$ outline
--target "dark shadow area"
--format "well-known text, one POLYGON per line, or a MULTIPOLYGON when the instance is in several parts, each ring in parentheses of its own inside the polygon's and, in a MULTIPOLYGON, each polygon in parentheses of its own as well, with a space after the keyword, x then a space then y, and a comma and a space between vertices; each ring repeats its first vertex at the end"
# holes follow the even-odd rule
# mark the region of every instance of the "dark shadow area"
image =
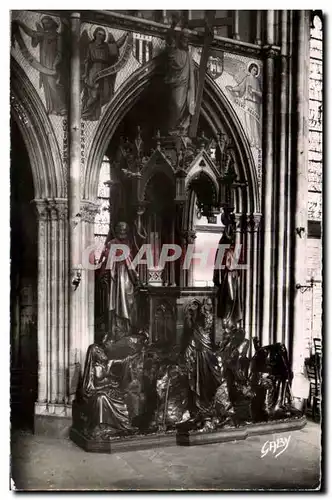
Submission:
POLYGON ((16 124, 12 119, 11 126, 11 156, 10 179, 11 184, 10 203, 11 243, 10 247, 11 257, 11 273, 10 312, 11 326, 10 330, 11 368, 11 424, 14 429, 33 429, 34 403, 37 397, 37 369, 38 365, 37 354, 37 234, 35 210, 33 205, 34 193, 32 174, 27 151, 20 132, 16 124))

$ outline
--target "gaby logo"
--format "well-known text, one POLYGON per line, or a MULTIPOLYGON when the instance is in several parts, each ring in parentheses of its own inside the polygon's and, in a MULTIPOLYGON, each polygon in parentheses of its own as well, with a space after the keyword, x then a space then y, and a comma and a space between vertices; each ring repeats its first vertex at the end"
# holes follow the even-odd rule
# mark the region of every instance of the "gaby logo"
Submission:
POLYGON ((267 454, 271 452, 275 457, 276 458, 286 451, 288 447, 290 442, 291 436, 289 436, 286 438, 281 437, 275 440, 267 441, 266 441, 262 447, 261 452, 261 458, 264 458, 267 454), (280 450, 278 453, 276 451, 280 450))

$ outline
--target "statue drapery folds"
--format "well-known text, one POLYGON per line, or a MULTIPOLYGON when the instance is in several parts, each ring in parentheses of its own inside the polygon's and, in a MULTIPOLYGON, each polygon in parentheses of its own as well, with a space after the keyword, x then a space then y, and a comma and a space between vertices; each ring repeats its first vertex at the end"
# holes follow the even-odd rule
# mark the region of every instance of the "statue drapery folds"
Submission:
POLYGON ((191 403, 191 410, 192 414, 207 411, 210 407, 217 389, 221 382, 221 376, 217 358, 214 353, 214 345, 212 336, 213 330, 213 323, 212 302, 209 298, 205 300, 203 305, 197 300, 193 300, 187 305, 185 313, 184 352, 184 356, 187 369, 191 403))
POLYGON ((185 135, 189 127, 191 118, 194 114, 195 108, 195 86, 194 63, 188 47, 188 36, 184 29, 178 38, 175 36, 175 32, 171 31, 168 36, 166 52, 166 75, 165 82, 169 90, 169 110, 167 126, 169 134, 180 134, 185 135))
MULTIPOLYGON (((100 259, 104 268, 109 268, 110 278, 109 313, 109 331, 113 340, 117 340, 125 335, 129 333, 135 321, 135 288, 140 281, 136 272, 132 267, 132 257, 130 254, 125 260, 117 261, 108 258, 113 245, 123 245, 130 249, 131 247, 128 236, 129 228, 126 222, 120 222, 116 225, 115 232, 115 238, 109 240, 106 244, 100 259)), ((123 252, 119 248, 116 253, 123 252)))
POLYGON ((130 429, 130 424, 128 411, 124 399, 123 392, 121 389, 121 378, 128 362, 126 358, 122 360, 109 360, 107 355, 103 347, 93 343, 88 349, 82 383, 82 395, 85 402, 89 407, 89 416, 90 420, 89 424, 92 429, 96 428, 106 427, 113 431, 122 431, 130 429))
POLYGON ((225 325, 232 326, 238 326, 243 317, 240 294, 240 273, 238 269, 237 261, 235 253, 235 246, 234 242, 235 236, 234 218, 233 214, 228 214, 224 213, 222 216, 222 221, 225 226, 223 234, 219 242, 220 247, 225 248, 224 260, 221 264, 215 267, 213 277, 214 284, 217 288, 217 316, 222 319, 225 325))

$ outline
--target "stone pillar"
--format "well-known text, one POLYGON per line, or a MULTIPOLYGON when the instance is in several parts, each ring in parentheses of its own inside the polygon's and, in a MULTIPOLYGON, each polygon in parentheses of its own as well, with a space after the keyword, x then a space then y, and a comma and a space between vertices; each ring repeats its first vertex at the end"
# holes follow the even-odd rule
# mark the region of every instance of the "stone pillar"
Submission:
POLYGON ((69 349, 68 328, 68 223, 68 204, 66 199, 48 199, 44 200, 35 200, 38 220, 38 399, 35 406, 35 421, 36 433, 40 430, 41 423, 40 416, 61 416, 66 417, 70 416, 71 410, 68 404, 68 386, 67 382, 69 361, 68 356, 69 349))
POLYGON ((257 312, 257 306, 259 295, 258 283, 259 261, 257 257, 259 244, 259 228, 261 220, 261 214, 246 214, 245 227, 243 254, 245 257, 245 262, 248 268, 243 272, 244 284, 244 301, 243 305, 244 311, 244 326, 246 333, 246 337, 250 339, 258 335, 257 312))
POLYGON ((262 315, 261 334, 262 345, 269 344, 273 339, 271 337, 273 325, 273 308, 272 299, 274 291, 273 248, 274 243, 273 239, 274 225, 274 147, 274 99, 275 73, 274 73, 275 61, 274 63, 275 53, 273 49, 274 35, 274 11, 270 10, 266 12, 266 19, 267 29, 264 49, 265 53, 264 70, 263 127, 263 217, 264 223, 261 247, 263 253, 262 268, 262 276, 263 286, 261 292, 262 300, 261 311, 262 315))
MULTIPOLYGON (((80 307, 80 340, 76 347, 78 350, 78 357, 80 365, 83 369, 86 354, 88 346, 94 342, 94 289, 95 271, 91 269, 86 269, 81 259, 81 282, 77 290, 80 307)), ((86 200, 82 200, 81 205, 81 240, 82 256, 84 250, 94 244, 94 224, 96 215, 100 207, 96 203, 86 200)))
MULTIPOLYGON (((180 278, 180 286, 183 287, 193 286, 193 261, 188 269, 183 269, 183 261, 181 261, 180 278)), ((196 233, 193 229, 187 230, 182 231, 181 235, 182 247, 182 253, 184 259, 186 255, 187 249, 189 244, 194 245, 196 237, 196 233)))
POLYGON ((261 45, 262 41, 262 36, 261 38, 262 30, 262 25, 261 21, 262 15, 262 11, 258 10, 256 12, 256 35, 255 44, 260 45, 261 45))
POLYGON ((238 40, 240 40, 239 29, 239 12, 240 11, 237 10, 233 11, 233 31, 232 35, 233 39, 238 40))
POLYGON ((295 288, 297 284, 302 285, 306 283, 307 272, 306 265, 307 230, 307 202, 308 180, 307 174, 308 162, 308 122, 309 100, 309 73, 310 55, 309 51, 310 29, 310 16, 308 11, 295 11, 294 16, 294 41, 297 48, 296 57, 296 89, 295 108, 294 139, 293 160, 292 168, 296 175, 294 182, 296 189, 295 214, 294 248, 293 275, 295 291, 294 300, 293 349, 292 360, 294 375, 301 373, 303 370, 305 347, 304 329, 305 313, 304 294, 295 288))
POLYGON ((279 160, 278 175, 277 179, 279 192, 279 202, 276 207, 278 214, 277 218, 278 222, 278 244, 276 249, 277 253, 276 298, 275 339, 278 342, 284 342, 288 349, 289 336, 286 327, 286 296, 289 285, 287 281, 287 262, 286 258, 288 241, 290 236, 287 230, 287 211, 288 195, 287 188, 290 163, 288 160, 288 121, 290 112, 289 91, 289 49, 288 31, 289 23, 288 16, 289 12, 285 10, 281 12, 281 46, 280 67, 281 71, 280 80, 280 86, 278 98, 278 105, 280 116, 279 124, 280 129, 277 135, 279 138, 279 160))
POLYGON ((69 385, 70 399, 72 400, 75 394, 81 360, 80 355, 81 333, 80 326, 82 309, 80 299, 80 292, 77 293, 78 287, 73 283, 81 278, 81 269, 80 265, 82 248, 81 247, 81 224, 79 224, 81 187, 80 182, 81 156, 81 129, 80 116, 81 112, 80 91, 80 53, 79 49, 80 33, 80 14, 75 12, 70 14, 71 34, 70 77, 70 105, 68 138, 69 148, 69 186, 68 190, 69 202, 69 226, 70 236, 69 240, 70 256, 70 271, 69 273, 70 283, 69 333, 70 344, 69 349, 69 385))

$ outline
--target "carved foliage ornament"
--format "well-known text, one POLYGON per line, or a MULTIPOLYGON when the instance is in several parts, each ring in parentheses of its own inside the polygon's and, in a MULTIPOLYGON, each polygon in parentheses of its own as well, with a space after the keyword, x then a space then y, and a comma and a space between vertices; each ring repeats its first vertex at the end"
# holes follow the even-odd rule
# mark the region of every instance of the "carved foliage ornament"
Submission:
POLYGON ((59 199, 47 199, 43 200, 33 200, 38 214, 39 221, 54 220, 67 220, 68 216, 68 205, 67 200, 59 199))
POLYGON ((15 110, 20 121, 26 126, 30 125, 30 122, 27 114, 24 109, 24 108, 21 103, 17 100, 15 96, 11 93, 10 96, 10 103, 11 107, 15 110))
POLYGON ((236 230, 236 232, 257 232, 259 229, 260 224, 261 220, 261 214, 235 214, 236 230))

